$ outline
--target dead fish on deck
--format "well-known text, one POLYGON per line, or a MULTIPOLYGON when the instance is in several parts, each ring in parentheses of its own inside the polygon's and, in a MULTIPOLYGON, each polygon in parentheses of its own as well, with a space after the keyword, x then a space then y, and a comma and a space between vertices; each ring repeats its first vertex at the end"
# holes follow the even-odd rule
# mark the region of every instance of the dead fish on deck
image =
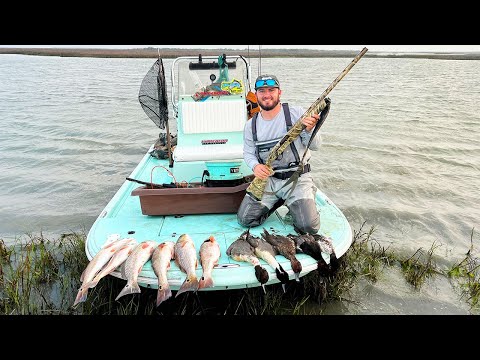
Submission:
POLYGON ((130 238, 120 239, 120 235, 114 234, 110 235, 103 247, 100 250, 92 259, 82 273, 80 279, 83 282, 78 292, 75 300, 73 306, 85 301, 87 297, 89 287, 88 284, 92 281, 95 276, 108 262, 117 250, 127 243, 131 240, 130 238))
POLYGON ((220 247, 218 243, 213 236, 210 236, 209 239, 205 240, 200 247, 200 251, 199 252, 201 265, 203 269, 202 276, 200 280, 198 289, 214 287, 212 276, 213 267, 218 264, 220 256, 220 247))
POLYGON ((265 293, 266 293, 264 284, 269 281, 269 275, 267 270, 261 266, 259 259, 256 257, 254 248, 246 241, 247 236, 249 236, 249 229, 241 234, 239 238, 232 243, 227 249, 226 254, 236 261, 248 262, 254 265, 255 273, 256 278, 260 283, 265 293))
POLYGON ((296 246, 294 241, 286 236, 270 234, 264 227, 262 237, 266 241, 272 245, 275 250, 289 260, 297 282, 299 281, 299 275, 302 270, 302 265, 295 256, 296 252, 296 246))
POLYGON ((129 242, 119 248, 113 255, 109 261, 93 279, 91 282, 86 285, 90 288, 95 287, 102 278, 111 273, 116 269, 122 264, 123 264, 131 253, 137 244, 136 240, 131 237, 129 242))
POLYGON ((177 297, 182 293, 189 291, 197 291, 199 286, 199 282, 196 273, 196 269, 198 265, 198 261, 195 246, 193 241, 188 234, 182 234, 178 239, 174 247, 175 255, 175 261, 180 270, 187 274, 185 281, 183 283, 179 289, 175 297, 177 297))
POLYGON ((282 288, 285 293, 286 290, 285 285, 289 280, 289 275, 282 267, 278 262, 275 257, 279 253, 275 250, 271 244, 265 241, 258 237, 253 236, 252 234, 248 234, 245 238, 248 243, 254 248, 254 252, 257 257, 262 259, 268 263, 275 271, 277 277, 282 284, 282 288))
POLYGON ((174 247, 175 243, 171 241, 166 241, 157 246, 154 251, 152 255, 152 266, 155 273, 158 279, 158 285, 157 298, 156 303, 157 307, 164 301, 168 299, 172 296, 172 292, 169 285, 167 278, 167 272, 170 267, 171 260, 175 258, 174 247))
POLYGON ((141 291, 140 287, 137 282, 138 276, 142 269, 145 263, 150 259, 155 248, 157 244, 155 241, 144 241, 135 246, 132 252, 129 256, 124 263, 122 270, 122 277, 126 279, 127 283, 115 300, 120 299, 123 295, 131 294, 140 293, 141 291))

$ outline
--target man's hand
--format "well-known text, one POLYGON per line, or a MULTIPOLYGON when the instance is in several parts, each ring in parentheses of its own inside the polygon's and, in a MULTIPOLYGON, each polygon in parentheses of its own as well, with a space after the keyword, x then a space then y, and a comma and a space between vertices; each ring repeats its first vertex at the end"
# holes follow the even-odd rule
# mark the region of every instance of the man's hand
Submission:
POLYGON ((253 171, 255 176, 263 180, 264 180, 273 174, 267 166, 262 164, 258 164, 254 167, 253 171))
POLYGON ((304 117, 306 118, 302 119, 302 122, 306 127, 305 131, 310 132, 312 131, 318 121, 320 117, 318 114, 316 114, 310 117, 304 117))

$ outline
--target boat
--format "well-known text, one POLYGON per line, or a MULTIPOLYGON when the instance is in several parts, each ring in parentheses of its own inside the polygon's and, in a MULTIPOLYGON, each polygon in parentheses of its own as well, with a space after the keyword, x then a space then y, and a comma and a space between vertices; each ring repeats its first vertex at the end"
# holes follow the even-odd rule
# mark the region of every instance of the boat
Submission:
MULTIPOLYGON (((143 80, 139 94, 139 101, 147 114, 162 131, 160 135, 99 215, 87 235, 85 250, 89 261, 94 257, 112 234, 118 234, 121 238, 132 237, 139 242, 150 240, 160 243, 167 241, 176 242, 180 235, 187 234, 193 239, 198 254, 201 243, 213 235, 220 246, 221 256, 213 271, 214 286, 199 291, 227 290, 258 287, 262 285, 256 277, 253 265, 246 262, 237 262, 227 255, 226 250, 246 229, 237 222, 236 212, 254 176, 243 160, 243 130, 246 122, 255 110, 255 106, 248 99, 252 94, 250 83, 251 73, 249 61, 241 55, 217 56, 180 57, 173 60, 171 67, 171 86, 170 104, 167 104, 167 90, 162 58, 157 60, 143 80), (168 117, 168 108, 174 109, 174 117, 168 117)), ((352 242, 352 230, 342 211, 319 188, 315 197, 318 210, 321 215, 321 226, 318 233, 331 238, 337 259, 345 254, 352 242)), ((281 205, 261 226, 250 229, 250 234, 260 236, 264 229, 271 233, 283 235, 296 234, 286 207, 281 205)), ((158 282, 150 260, 145 263, 138 277, 139 286, 158 289, 158 282)), ((171 290, 178 290, 187 277, 172 259, 167 275, 171 290)), ((318 261, 306 254, 300 253, 296 256, 302 265, 300 278, 317 269, 318 261)), ((276 259, 288 274, 291 281, 295 279, 289 260, 278 254, 276 259)), ((268 285, 279 283, 274 270, 264 260, 259 261, 269 273, 268 285)), ((196 272, 199 277, 203 274, 199 260, 196 272)), ((117 269, 111 275, 122 279, 121 272, 117 269)), ((327 254, 321 254, 327 263, 331 260, 327 254)))

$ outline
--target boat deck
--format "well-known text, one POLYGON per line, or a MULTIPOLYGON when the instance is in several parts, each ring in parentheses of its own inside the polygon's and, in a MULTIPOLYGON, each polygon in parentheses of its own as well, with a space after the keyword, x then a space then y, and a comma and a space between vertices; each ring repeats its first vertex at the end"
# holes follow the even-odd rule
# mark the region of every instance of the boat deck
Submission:
MULTIPOLYGON (((235 261, 226 255, 226 249, 247 229, 237 223, 236 214, 211 214, 150 216, 142 214, 139 197, 131 195, 132 191, 142 185, 126 180, 96 220, 89 232, 86 243, 86 253, 89 260, 94 257, 110 234, 118 234, 122 237, 133 237, 139 242, 150 240, 160 243, 166 241, 176 241, 181 234, 188 233, 193 240, 198 253, 201 243, 213 234, 219 244, 221 251, 221 258, 213 273, 214 287, 202 291, 256 287, 260 285, 255 275, 253 266, 249 263, 235 261)), ((321 218, 321 227, 319 233, 332 238, 337 257, 341 257, 350 247, 352 240, 352 233, 349 223, 343 214, 327 196, 317 190, 316 199, 321 218)), ((251 229, 251 234, 259 237, 265 227, 268 231, 283 235, 295 234, 287 208, 282 206, 261 226, 251 229)), ((147 153, 129 177, 148 182, 152 171, 159 166, 168 167, 168 160, 158 160, 147 153)), ((146 287, 157 288, 157 279, 149 260, 139 274, 139 285, 146 287)), ((173 291, 178 289, 186 277, 172 260, 168 275, 169 283, 173 291)), ((298 253, 297 257, 303 268, 301 277, 316 269, 318 263, 308 255, 298 253)), ((278 254, 276 259, 289 274, 290 279, 295 279, 289 260, 278 254)), ((270 278, 266 285, 278 283, 274 270, 265 261, 259 260, 269 272, 270 278)), ((172 180, 167 171, 163 171, 164 175, 159 175, 156 170, 155 183, 168 183, 172 180)), ((201 276, 202 270, 199 262, 196 275, 201 276)), ((111 274, 117 277, 121 277, 119 270, 111 274)), ((329 263, 329 257, 325 254, 324 259, 329 263)))

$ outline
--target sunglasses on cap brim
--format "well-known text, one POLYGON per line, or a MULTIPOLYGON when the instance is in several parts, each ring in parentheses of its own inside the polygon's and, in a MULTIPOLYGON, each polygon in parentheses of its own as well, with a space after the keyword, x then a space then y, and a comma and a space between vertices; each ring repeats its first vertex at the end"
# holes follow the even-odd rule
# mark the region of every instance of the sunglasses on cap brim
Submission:
POLYGON ((279 86, 277 82, 276 81, 272 79, 267 79, 269 80, 259 80, 255 83, 255 87, 257 88, 265 86, 271 86, 269 87, 275 86, 279 86))

